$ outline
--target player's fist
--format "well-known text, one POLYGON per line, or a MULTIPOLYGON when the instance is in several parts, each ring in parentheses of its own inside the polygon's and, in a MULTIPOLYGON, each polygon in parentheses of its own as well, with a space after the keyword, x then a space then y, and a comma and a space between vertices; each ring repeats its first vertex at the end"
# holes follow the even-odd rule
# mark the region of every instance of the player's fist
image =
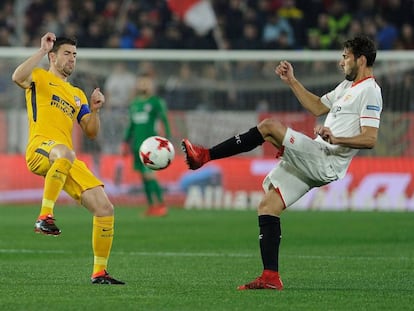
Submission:
POLYGON ((336 138, 332 133, 332 132, 329 127, 325 127, 322 125, 318 125, 314 128, 314 132, 317 136, 318 135, 325 141, 331 144, 336 144, 337 142, 336 138))
POLYGON ((91 96, 91 110, 94 111, 99 110, 103 105, 105 101, 105 97, 104 96, 100 90, 100 88, 95 88, 91 96))
POLYGON ((56 36, 54 33, 48 32, 41 38, 41 49, 46 53, 48 53, 53 47, 54 43, 56 40, 56 36))
POLYGON ((294 80, 293 68, 291 64, 287 61, 282 61, 276 66, 275 71, 275 73, 279 76, 281 80, 287 83, 288 83, 294 80))

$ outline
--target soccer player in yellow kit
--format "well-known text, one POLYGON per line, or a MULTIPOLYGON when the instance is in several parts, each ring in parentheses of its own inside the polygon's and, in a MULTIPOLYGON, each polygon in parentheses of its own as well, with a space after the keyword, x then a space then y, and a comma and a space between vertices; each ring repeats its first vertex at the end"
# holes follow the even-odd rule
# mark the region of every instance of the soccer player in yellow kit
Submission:
POLYGON ((79 124, 86 136, 90 138, 95 138, 99 132, 100 124, 99 111, 106 100, 98 87, 92 93, 89 104, 83 91, 67 82, 67 78, 72 74, 76 64, 76 41, 68 38, 56 38, 55 34, 48 32, 41 39, 41 48, 17 67, 12 76, 13 81, 25 90, 29 128, 29 137, 26 153, 26 162, 30 171, 45 178, 42 204, 39 216, 35 224, 35 232, 51 235, 59 235, 62 231, 55 225, 54 212, 54 206, 62 189, 93 214, 92 245, 94 256, 94 262, 91 280, 93 284, 126 284, 111 277, 107 271, 107 264, 113 240, 114 228, 114 209, 104 190, 102 182, 94 176, 84 163, 76 158, 72 142, 72 131, 75 121, 79 124), (46 54, 49 60, 49 71, 37 67, 39 63, 46 54))

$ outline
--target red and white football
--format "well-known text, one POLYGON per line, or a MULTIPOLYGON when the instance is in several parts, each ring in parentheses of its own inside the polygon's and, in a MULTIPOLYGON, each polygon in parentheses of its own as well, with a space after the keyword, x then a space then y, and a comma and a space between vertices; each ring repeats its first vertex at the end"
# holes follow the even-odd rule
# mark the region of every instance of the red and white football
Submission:
POLYGON ((175 154, 175 150, 173 145, 167 138, 159 136, 152 136, 144 140, 140 147, 139 151, 139 155, 142 162, 145 166, 153 170, 161 170, 167 168, 171 163, 174 158, 175 154))

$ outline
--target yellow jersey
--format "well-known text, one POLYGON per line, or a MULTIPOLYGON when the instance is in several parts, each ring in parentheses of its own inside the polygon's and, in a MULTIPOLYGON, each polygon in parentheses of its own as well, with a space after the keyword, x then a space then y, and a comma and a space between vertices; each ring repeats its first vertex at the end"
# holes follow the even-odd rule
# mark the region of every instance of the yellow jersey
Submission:
POLYGON ((29 144, 35 137, 40 136, 57 141, 66 145, 73 150, 72 135, 73 127, 75 120, 79 123, 83 116, 90 112, 86 95, 82 90, 59 78, 50 72, 40 68, 35 68, 32 73, 32 83, 30 88, 26 89, 26 102, 29 126, 29 144))

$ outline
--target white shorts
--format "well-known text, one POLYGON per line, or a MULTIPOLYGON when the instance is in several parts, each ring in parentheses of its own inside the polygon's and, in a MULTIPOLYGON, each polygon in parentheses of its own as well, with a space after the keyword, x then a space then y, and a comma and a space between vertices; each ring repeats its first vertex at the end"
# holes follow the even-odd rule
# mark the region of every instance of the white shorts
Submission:
POLYGON ((271 185, 276 188, 278 188, 286 207, 290 206, 310 190, 314 187, 318 187, 339 179, 331 163, 330 159, 331 155, 324 145, 301 133, 288 128, 283 143, 284 151, 280 161, 275 168, 270 171, 263 181, 263 188, 266 193, 271 185))

